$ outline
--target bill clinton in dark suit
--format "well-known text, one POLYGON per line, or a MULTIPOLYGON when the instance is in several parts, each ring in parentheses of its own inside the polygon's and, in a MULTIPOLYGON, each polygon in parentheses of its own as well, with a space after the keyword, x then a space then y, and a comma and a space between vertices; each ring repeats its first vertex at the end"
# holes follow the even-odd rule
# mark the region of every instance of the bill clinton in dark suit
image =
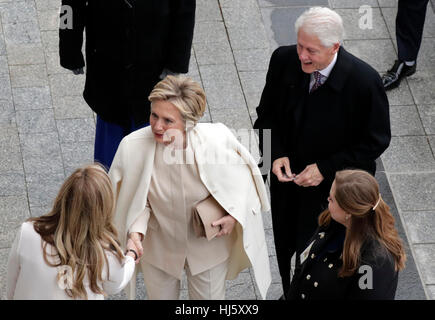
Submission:
POLYGON ((259 129, 272 129, 271 149, 272 171, 270 175, 271 191, 272 219, 277 258, 284 291, 287 292, 290 284, 290 262, 292 255, 296 252, 297 263, 300 254, 305 248, 310 237, 316 228, 317 217, 327 206, 327 197, 336 172, 348 168, 356 168, 366 170, 374 175, 376 168, 375 159, 379 157, 388 146, 391 138, 388 101, 379 75, 373 68, 348 52, 341 45, 344 31, 341 17, 335 12, 327 8, 309 8, 296 21, 297 45, 279 47, 272 55, 265 85, 257 111, 258 118, 253 127, 259 129))

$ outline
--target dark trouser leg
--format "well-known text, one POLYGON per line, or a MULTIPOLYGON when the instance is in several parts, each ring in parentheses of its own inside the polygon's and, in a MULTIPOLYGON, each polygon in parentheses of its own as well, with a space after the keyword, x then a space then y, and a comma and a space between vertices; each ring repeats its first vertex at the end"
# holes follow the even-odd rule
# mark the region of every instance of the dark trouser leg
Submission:
POLYGON ((148 125, 148 124, 136 126, 132 120, 131 125, 132 126, 126 127, 117 124, 105 121, 97 115, 96 130, 95 142, 94 149, 94 161, 98 162, 102 164, 109 170, 118 147, 120 142, 125 136, 134 131, 148 125))
POLYGON ((291 258, 295 251, 295 238, 296 230, 292 230, 295 228, 295 222, 294 215, 292 215, 291 196, 289 193, 289 189, 287 184, 279 182, 274 174, 271 172, 271 198, 272 218, 274 237, 278 266, 281 278, 284 293, 288 292, 290 284, 290 278, 291 258))
POLYGON ((396 36, 398 48, 398 59, 404 61, 415 61, 417 58, 421 43, 424 25, 428 0, 399 0, 398 5, 398 12, 396 18, 396 36))

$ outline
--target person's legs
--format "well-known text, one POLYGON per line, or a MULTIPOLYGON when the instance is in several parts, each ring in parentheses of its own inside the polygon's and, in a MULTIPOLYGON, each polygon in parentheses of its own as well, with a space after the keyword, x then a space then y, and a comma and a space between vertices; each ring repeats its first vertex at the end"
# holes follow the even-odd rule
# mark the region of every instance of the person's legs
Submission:
POLYGON ((192 300, 225 300, 225 284, 226 276, 228 268, 228 258, 227 260, 210 269, 193 276, 186 260, 186 272, 188 285, 189 297, 192 300))
POLYGON ((292 194, 288 184, 279 182, 274 174, 271 174, 271 188, 270 192, 271 196, 272 221, 276 256, 284 293, 288 292, 290 285, 291 259, 296 249, 296 241, 295 237, 296 233, 296 220, 296 214, 292 211, 297 210, 297 203, 292 203, 292 194))
POLYGON ((428 0, 399 0, 398 5, 398 10, 396 18, 396 37, 398 49, 398 57, 400 61, 416 61, 422 40, 423 31, 427 8, 428 0))
POLYGON ((103 120, 97 114, 96 128, 96 132, 94 150, 94 161, 98 162, 102 164, 109 170, 115 154, 119 144, 124 136, 125 128, 117 124, 111 123, 103 120))
POLYGON ((97 115, 96 128, 96 132, 94 150, 94 161, 102 164, 109 170, 118 147, 122 139, 127 135, 136 130, 148 125, 148 123, 141 125, 136 125, 132 119, 130 126, 121 126, 121 125, 105 121, 97 115))
POLYGON ((179 300, 180 280, 174 277, 159 269, 144 261, 141 262, 141 263, 144 280, 145 285, 148 299, 153 300, 179 300))
POLYGON ((386 90, 396 88, 400 83, 402 78, 412 75, 416 72, 417 64, 416 62, 422 39, 424 25, 428 1, 429 0, 399 0, 398 5, 398 10, 396 18, 396 37, 398 49, 398 59, 387 73, 382 76, 383 85, 386 90))

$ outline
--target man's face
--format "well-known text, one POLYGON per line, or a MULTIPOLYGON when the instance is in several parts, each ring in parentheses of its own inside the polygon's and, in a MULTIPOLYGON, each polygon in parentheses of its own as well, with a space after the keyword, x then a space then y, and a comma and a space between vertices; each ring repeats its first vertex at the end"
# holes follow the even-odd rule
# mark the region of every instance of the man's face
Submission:
POLYGON ((320 41, 317 36, 310 35, 304 32, 302 28, 300 28, 297 35, 297 50, 299 58, 301 62, 302 70, 306 73, 312 73, 317 70, 321 70, 325 68, 329 65, 339 48, 339 43, 334 44, 332 47, 324 47, 320 41))

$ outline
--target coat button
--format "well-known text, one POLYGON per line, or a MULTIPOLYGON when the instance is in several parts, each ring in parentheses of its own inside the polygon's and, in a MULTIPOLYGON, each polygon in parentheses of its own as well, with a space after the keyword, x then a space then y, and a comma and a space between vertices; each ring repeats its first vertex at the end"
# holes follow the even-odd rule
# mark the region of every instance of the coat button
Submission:
POLYGON ((314 282, 314 287, 317 287, 318 286, 318 282, 314 282))
POLYGON ((311 277, 311 275, 307 275, 306 278, 308 281, 311 277))
POLYGON ((328 268, 332 268, 333 266, 333 264, 330 264, 329 263, 328 268))
POLYGON ((314 259, 315 258, 315 254, 313 254, 315 253, 311 254, 311 259, 314 259))
POLYGON ((320 239, 324 238, 325 234, 325 232, 321 232, 317 235, 319 235, 320 239))
POLYGON ((304 299, 305 299, 305 294, 301 294, 301 298, 304 299))

